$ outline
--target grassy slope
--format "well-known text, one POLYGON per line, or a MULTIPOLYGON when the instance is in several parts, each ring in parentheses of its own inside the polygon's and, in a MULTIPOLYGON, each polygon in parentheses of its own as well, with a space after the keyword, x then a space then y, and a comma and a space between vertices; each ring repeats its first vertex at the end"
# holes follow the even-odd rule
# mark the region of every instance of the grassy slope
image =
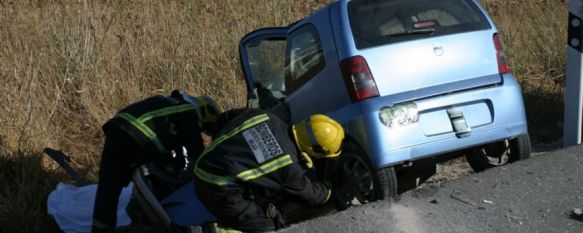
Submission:
MULTIPOLYGON (((62 149, 73 155, 74 163, 90 180, 95 180, 99 153, 103 139, 99 126, 122 106, 155 93, 166 93, 175 88, 186 90, 195 95, 205 94, 214 96, 225 109, 244 105, 245 92, 239 66, 237 47, 239 39, 247 32, 260 27, 288 24, 315 10, 328 1, 290 1, 282 0, 264 1, 242 0, 184 1, 39 1, 0 1, 0 103, 0 182, 0 232, 38 232, 52 229, 44 205, 47 195, 64 176, 54 163, 43 158, 40 152, 46 146, 62 149)), ((522 83, 528 113, 530 131, 536 141, 555 141, 560 135, 562 116, 562 93, 564 78, 566 29, 566 2, 557 0, 534 0, 524 1, 482 0, 500 29, 512 71, 522 83)))
POLYGON ((563 97, 566 61, 567 21, 568 17, 567 0, 532 0, 524 1, 482 0, 486 8, 492 15, 501 33, 511 71, 519 80, 522 84, 530 133, 534 143, 543 142, 552 142, 558 140, 562 135, 563 107, 563 97))

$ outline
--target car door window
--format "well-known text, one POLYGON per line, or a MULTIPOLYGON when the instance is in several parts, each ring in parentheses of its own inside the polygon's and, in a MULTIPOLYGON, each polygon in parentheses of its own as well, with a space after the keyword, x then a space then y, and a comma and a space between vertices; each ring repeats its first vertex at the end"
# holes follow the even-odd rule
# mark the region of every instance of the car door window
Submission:
POLYGON ((285 77, 286 85, 288 88, 288 93, 298 88, 321 71, 325 67, 324 55, 319 37, 315 27, 310 24, 308 24, 292 32, 288 37, 288 43, 286 51, 285 68, 285 77))
POLYGON ((247 60, 257 94, 257 105, 253 107, 269 108, 275 105, 285 97, 286 86, 284 80, 284 68, 286 41, 284 40, 257 40, 246 45, 247 60))
POLYGON ((285 90, 285 87, 283 74, 286 42, 281 40, 261 40, 247 45, 248 60, 253 78, 257 89, 257 83, 261 87, 263 87, 275 92, 282 97, 285 90))

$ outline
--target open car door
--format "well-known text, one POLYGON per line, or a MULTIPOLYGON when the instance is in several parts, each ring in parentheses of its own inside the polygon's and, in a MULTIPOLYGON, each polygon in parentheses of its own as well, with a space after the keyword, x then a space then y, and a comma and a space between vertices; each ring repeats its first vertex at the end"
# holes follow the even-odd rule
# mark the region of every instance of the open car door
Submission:
POLYGON ((259 29, 250 33, 243 37, 240 43, 240 58, 243 72, 246 80, 247 90, 247 107, 268 108, 272 107, 280 101, 284 100, 286 91, 284 77, 284 71, 286 42, 286 38, 288 27, 280 27, 276 28, 267 28, 259 29))

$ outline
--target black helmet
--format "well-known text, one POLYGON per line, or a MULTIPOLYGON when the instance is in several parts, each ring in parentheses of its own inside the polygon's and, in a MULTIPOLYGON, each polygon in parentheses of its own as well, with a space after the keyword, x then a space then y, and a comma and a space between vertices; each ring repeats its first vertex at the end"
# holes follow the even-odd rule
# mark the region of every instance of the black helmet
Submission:
POLYGON ((202 123, 201 127, 202 131, 208 134, 211 134, 215 127, 214 126, 216 122, 218 115, 222 113, 222 111, 220 107, 214 99, 209 96, 204 96, 194 97, 187 94, 181 91, 182 98, 187 102, 196 106, 198 110, 200 119, 202 123))

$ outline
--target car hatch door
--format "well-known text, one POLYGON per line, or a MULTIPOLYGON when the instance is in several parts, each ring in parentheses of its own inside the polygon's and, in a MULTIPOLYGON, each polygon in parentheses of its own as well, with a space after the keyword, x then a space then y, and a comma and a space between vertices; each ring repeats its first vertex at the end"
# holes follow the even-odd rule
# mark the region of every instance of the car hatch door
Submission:
POLYGON ((274 106, 277 102, 282 101, 285 97, 284 64, 286 44, 286 38, 288 27, 278 27, 276 28, 267 28, 259 29, 248 34, 241 39, 240 46, 240 59, 247 87, 247 107, 269 108, 274 106))

